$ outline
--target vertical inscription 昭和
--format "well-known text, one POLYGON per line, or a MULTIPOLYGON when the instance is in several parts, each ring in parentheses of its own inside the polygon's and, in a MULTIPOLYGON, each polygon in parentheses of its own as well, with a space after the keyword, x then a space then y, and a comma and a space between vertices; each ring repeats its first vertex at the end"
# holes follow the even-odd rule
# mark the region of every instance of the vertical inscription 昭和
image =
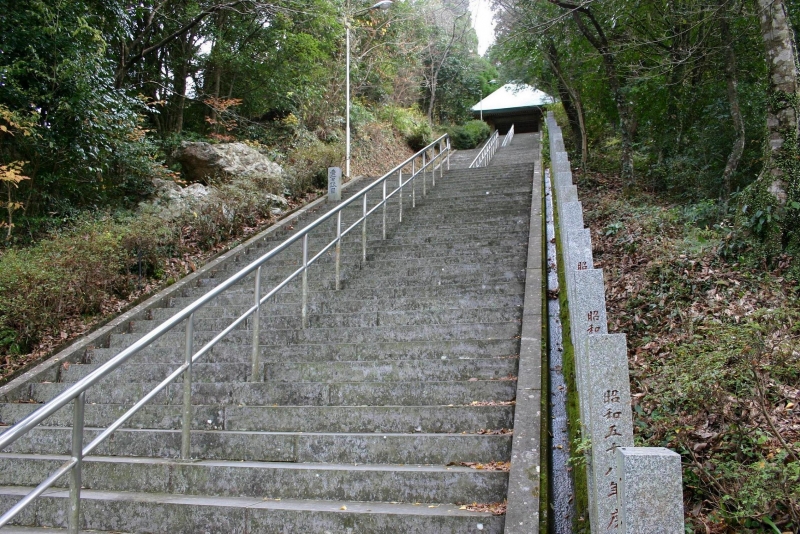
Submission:
POLYGON ((600 313, 598 310, 588 311, 587 319, 588 321, 587 334, 596 334, 600 333, 601 329, 600 323, 600 313))

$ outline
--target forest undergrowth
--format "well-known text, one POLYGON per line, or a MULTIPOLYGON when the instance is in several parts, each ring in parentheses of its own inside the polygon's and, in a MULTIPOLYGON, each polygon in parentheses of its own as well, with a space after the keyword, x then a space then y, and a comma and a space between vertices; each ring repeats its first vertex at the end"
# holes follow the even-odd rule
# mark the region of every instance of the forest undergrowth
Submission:
POLYGON ((610 333, 627 333, 636 445, 670 447, 682 455, 687 532, 712 534, 752 532, 793 533, 800 531, 800 290, 800 259, 784 255, 775 259, 772 266, 750 259, 745 243, 726 221, 718 222, 717 203, 677 204, 646 192, 624 198, 619 178, 597 173, 577 174, 588 228, 592 229, 595 267, 604 269, 610 333))

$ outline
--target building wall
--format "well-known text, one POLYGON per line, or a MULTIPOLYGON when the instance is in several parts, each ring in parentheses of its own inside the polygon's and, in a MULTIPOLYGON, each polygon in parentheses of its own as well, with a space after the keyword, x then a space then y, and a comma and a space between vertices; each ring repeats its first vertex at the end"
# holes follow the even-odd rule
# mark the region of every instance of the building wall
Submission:
POLYGON ((498 130, 501 135, 505 135, 513 124, 516 133, 525 133, 538 132, 540 129, 540 124, 542 116, 542 111, 539 107, 533 110, 528 110, 515 114, 506 114, 498 115, 484 112, 483 117, 484 121, 493 129, 498 130))

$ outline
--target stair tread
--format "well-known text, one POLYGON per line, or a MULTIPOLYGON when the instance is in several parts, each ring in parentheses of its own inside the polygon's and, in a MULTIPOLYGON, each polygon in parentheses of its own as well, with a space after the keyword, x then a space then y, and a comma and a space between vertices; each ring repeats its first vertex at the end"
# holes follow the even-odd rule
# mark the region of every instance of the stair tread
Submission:
MULTIPOLYGON (((469 511, 458 506, 439 503, 428 503, 370 502, 304 499, 264 499, 260 498, 219 496, 209 497, 192 495, 90 490, 84 489, 81 493, 82 499, 123 501, 158 502, 214 507, 280 510, 297 510, 347 512, 352 514, 365 513, 382 513, 396 515, 459 515, 473 517, 491 517, 490 513, 469 511)), ((34 488, 24 486, 0 486, 0 494, 22 496, 34 488)), ((68 497, 68 490, 50 490, 44 494, 50 497, 68 497)))

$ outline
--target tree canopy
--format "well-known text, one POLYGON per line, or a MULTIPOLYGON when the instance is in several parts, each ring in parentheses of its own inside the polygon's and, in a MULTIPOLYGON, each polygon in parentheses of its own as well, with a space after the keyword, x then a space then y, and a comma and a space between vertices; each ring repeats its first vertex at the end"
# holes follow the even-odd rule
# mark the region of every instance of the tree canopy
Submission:
POLYGON ((352 29, 354 124, 365 110, 382 106, 418 107, 433 122, 457 123, 469 118, 469 107, 481 97, 481 77, 493 67, 477 56, 467 0, 396 0, 388 10, 369 10, 370 4, 343 0, 275 1, 235 0, 0 0, 0 159, 7 202, 3 225, 12 228, 16 220, 65 215, 77 210, 119 206, 137 200, 150 191, 150 178, 167 173, 172 149, 183 139, 251 140, 269 145, 307 132, 327 142, 337 142, 344 123, 344 35, 346 18, 352 29))
POLYGON ((798 245, 798 171, 792 162, 797 150, 796 84, 778 84, 776 80, 796 79, 796 54, 793 43, 793 23, 798 20, 800 7, 787 0, 748 2, 729 0, 577 2, 561 0, 495 0, 499 23, 498 44, 492 52, 507 77, 528 80, 559 95, 570 124, 577 159, 589 157, 595 161, 615 159, 626 190, 651 189, 689 200, 719 199, 722 215, 738 220, 740 228, 759 238, 764 256, 769 258, 798 245), (789 58, 783 66, 773 58, 789 58))

